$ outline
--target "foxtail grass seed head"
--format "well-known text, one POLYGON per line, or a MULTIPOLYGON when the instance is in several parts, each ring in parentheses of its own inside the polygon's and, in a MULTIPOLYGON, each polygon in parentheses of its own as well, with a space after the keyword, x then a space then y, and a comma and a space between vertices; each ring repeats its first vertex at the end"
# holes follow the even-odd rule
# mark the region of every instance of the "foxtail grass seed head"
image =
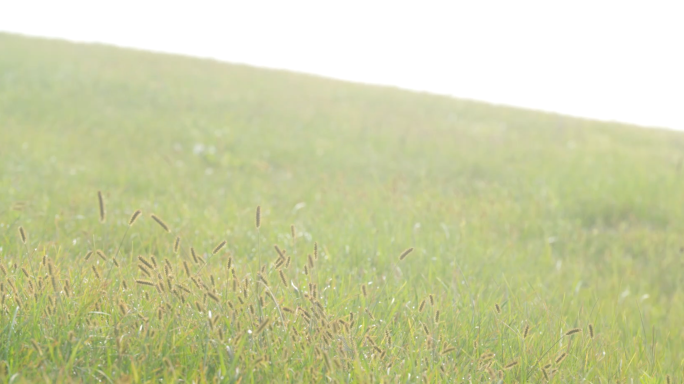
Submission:
POLYGON ((261 225, 261 207, 257 205, 255 219, 256 228, 259 229, 261 225))
POLYGON ((406 258, 414 249, 413 247, 407 249, 400 254, 399 259, 400 261, 406 258))
POLYGON ((151 273, 149 271, 144 265, 140 264, 138 264, 138 267, 146 276, 151 277, 151 273))
POLYGON ((294 224, 292 224, 290 230, 291 228, 291 235, 293 242, 295 241, 296 237, 296 230, 294 224))
POLYGON ((557 364, 559 364, 563 362, 568 355, 566 352, 564 352, 562 353, 556 357, 555 362, 557 364))
POLYGON ((195 264, 199 264, 198 256, 197 255, 193 247, 190 248, 191 254, 191 255, 195 264))
POLYGON ((106 214, 105 205, 102 192, 98 190, 97 195, 98 195, 99 211, 99 218, 101 223, 104 223, 106 218, 106 214))
POLYGON ((96 253, 104 262, 105 260, 106 262, 107 258, 103 251, 99 250, 97 250, 96 253))
POLYGON ((88 261, 90 257, 91 257, 93 253, 92 251, 88 251, 84 259, 86 261, 88 261))
POLYGON ((589 324, 588 327, 589 332, 591 339, 594 339, 594 329, 593 324, 589 324))
POLYGON ((314 262, 313 258, 309 253, 308 257, 309 267, 311 269, 313 269, 315 265, 314 262))
POLYGON ((506 370, 508 370, 518 365, 518 361, 516 360, 514 360, 505 365, 503 369, 506 370))
POLYGON ((666 384, 670 384, 672 383, 671 376, 668 374, 666 377, 666 384))
POLYGON ((140 285, 155 286, 155 282, 154 284, 152 281, 140 279, 136 279, 135 282, 140 285))
POLYGON ((179 247, 180 247, 181 239, 179 236, 177 236, 174 242, 173 249, 173 253, 178 253, 179 247))
POLYGON ((167 224, 160 218, 154 214, 151 214, 150 217, 163 229, 167 232, 170 232, 170 230, 167 224))
POLYGON ((266 328, 270 321, 269 317, 268 319, 267 317, 259 326, 257 329, 256 333, 257 335, 261 333, 266 328))
POLYGON ((448 347, 446 348, 440 352, 441 355, 445 355, 456 350, 456 348, 454 347, 448 347))
POLYGON ((435 313, 434 321, 435 323, 439 323, 440 316, 440 312, 438 309, 435 313))
POLYGON ((287 287, 287 282, 283 271, 281 270, 279 270, 279 276, 284 286, 287 287))
POLYGON ((285 258, 283 252, 276 243, 275 245, 274 243, 274 248, 278 255, 279 259, 285 258))
POLYGON ((214 301, 218 303, 219 303, 220 300, 218 296, 217 296, 211 292, 207 292, 207 296, 214 301))
POLYGON ((423 312, 424 308, 425 310, 426 300, 422 300, 419 306, 419 312, 423 312))
POLYGON ((226 242, 228 241, 224 240, 222 242, 215 247, 212 253, 213 254, 215 255, 217 253, 228 243, 226 242))
POLYGON ((486 352, 482 354, 479 359, 481 362, 488 361, 494 358, 495 356, 495 354, 491 352, 486 352))
POLYGON ((141 255, 139 255, 138 258, 138 260, 150 269, 155 269, 153 265, 145 257, 141 255))
POLYGON ((526 339, 528 337, 530 328, 529 324, 526 324, 526 325, 523 331, 523 339, 526 339))
POLYGON ((581 328, 573 328, 565 333, 565 336, 570 336, 578 333, 582 331, 581 328))
POLYGON ((119 304, 119 308, 122 315, 123 316, 127 315, 128 309, 126 305, 123 301, 120 301, 119 304))
POLYGON ((99 272, 95 266, 93 264, 92 269, 92 270, 97 278, 98 279, 100 279, 100 275, 99 272))
POLYGON ((129 220, 129 221, 128 225, 131 226, 134 224, 142 213, 142 211, 138 209, 134 212, 129 220))
POLYGON ((27 236, 26 232, 22 226, 21 225, 18 229, 21 242, 24 244, 26 244, 27 240, 27 236))
POLYGON ((317 242, 314 242, 314 259, 317 260, 318 258, 318 246, 317 242))
POLYGON ((501 314, 501 308, 499 304, 497 302, 495 305, 495 310, 497 314, 501 314))
POLYGON ((361 287, 362 292, 364 297, 367 297, 367 292, 366 285, 364 284, 362 284, 361 287))

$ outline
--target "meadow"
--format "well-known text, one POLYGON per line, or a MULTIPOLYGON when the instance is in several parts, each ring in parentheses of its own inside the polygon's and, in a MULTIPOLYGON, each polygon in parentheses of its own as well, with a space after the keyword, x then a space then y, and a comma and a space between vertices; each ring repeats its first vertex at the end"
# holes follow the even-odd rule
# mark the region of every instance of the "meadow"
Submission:
POLYGON ((354 84, 299 74, 177 56, 0 34, 0 382, 207 383, 305 382, 310 383, 428 382, 501 383, 681 383, 684 379, 683 276, 684 216, 683 133, 587 120, 377 86, 354 84))

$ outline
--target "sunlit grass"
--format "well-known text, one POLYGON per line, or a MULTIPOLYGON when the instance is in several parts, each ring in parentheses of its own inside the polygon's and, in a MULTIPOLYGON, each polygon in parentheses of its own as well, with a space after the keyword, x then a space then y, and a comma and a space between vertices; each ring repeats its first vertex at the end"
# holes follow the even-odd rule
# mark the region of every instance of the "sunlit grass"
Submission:
POLYGON ((499 382, 667 382, 682 382, 684 351, 681 245, 684 225, 681 164, 684 152, 684 136, 678 133, 600 123, 445 98, 206 61, 0 34, 0 328, 0 378, 6 382, 181 382, 499 382))

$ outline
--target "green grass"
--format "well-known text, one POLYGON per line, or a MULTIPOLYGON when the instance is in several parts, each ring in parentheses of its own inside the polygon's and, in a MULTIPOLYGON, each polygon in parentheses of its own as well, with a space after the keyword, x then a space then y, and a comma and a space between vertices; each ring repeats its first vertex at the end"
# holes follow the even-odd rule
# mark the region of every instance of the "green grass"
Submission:
POLYGON ((541 367, 566 351, 567 355, 550 379, 552 383, 665 382, 668 374, 675 383, 684 379, 684 304, 681 247, 684 243, 684 134, 585 120, 423 94, 196 59, 0 34, 0 243, 2 298, 0 321, 0 379, 4 382, 263 382, 483 382, 488 380, 510 382, 545 382, 541 367), (273 244, 285 250, 292 264, 282 269, 288 284, 281 283, 273 244), (175 293, 135 283, 136 278, 167 284, 166 259, 175 293), (275 301, 264 295, 265 285, 257 283, 258 259, 267 266, 264 273, 275 301), (148 278, 139 267, 139 254, 158 267, 148 278), (99 223, 97 190, 104 192, 107 219, 99 223), (317 242, 318 258, 307 276, 303 270, 317 242), (149 217, 153 213, 164 219, 172 231, 168 234, 149 217), (127 220, 137 208, 144 213, 130 229, 127 220), (193 247, 206 263, 194 264, 189 249, 193 247), (255 207, 261 206, 261 227, 255 228, 255 207), (175 236, 183 238, 178 255, 172 251, 175 236), (211 250, 224 239, 228 245, 214 256, 211 250), (19 237, 20 225, 29 234, 26 246, 19 237), (90 250, 103 250, 106 261, 95 254, 84 260, 90 250), (228 259, 239 282, 235 293, 228 259), (561 336, 576 326, 584 331, 571 336, 561 336), (399 255, 411 246, 415 250, 400 262, 399 255), (266 317, 271 323, 257 335, 258 327, 266 317), (184 270, 183 261, 188 262, 195 285, 184 270), (488 369, 483 353, 495 353, 488 369), (52 287, 51 263, 57 290, 52 287))

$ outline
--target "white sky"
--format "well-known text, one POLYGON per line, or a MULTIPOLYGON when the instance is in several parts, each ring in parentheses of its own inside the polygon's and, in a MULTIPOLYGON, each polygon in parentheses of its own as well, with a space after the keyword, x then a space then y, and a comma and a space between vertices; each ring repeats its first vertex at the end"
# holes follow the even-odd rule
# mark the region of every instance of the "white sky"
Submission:
POLYGON ((627 122, 644 125, 684 129, 684 1, 529 1, 519 0, 489 1, 316 1, 296 0, 188 1, 0 0, 0 30, 193 55, 260 66, 288 69, 355 81, 388 85, 586 117, 627 122))

